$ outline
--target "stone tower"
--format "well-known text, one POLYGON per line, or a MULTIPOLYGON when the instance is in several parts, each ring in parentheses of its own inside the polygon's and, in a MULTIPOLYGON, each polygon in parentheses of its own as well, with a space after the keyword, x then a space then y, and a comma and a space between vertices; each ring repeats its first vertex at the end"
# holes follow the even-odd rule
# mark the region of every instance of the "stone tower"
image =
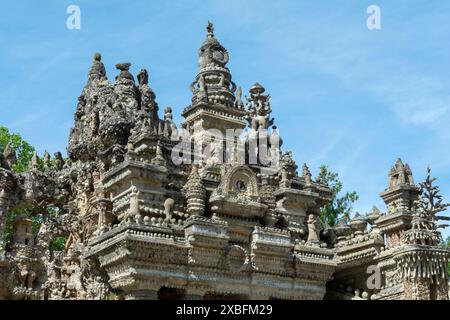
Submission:
POLYGON ((32 230, 32 220, 26 216, 24 215, 20 215, 15 218, 14 222, 14 226, 13 243, 15 244, 19 244, 32 246, 34 243, 34 236, 32 230))
POLYGON ((420 192, 419 188, 414 183, 412 172, 408 164, 403 164, 402 160, 398 159, 395 165, 390 170, 388 174, 388 186, 386 190, 380 194, 386 204, 388 211, 386 215, 379 219, 379 226, 382 232, 386 235, 387 247, 394 247, 399 245, 404 235, 405 230, 409 229, 412 218, 412 212, 414 209, 414 204, 418 199, 420 192))
POLYGON ((211 133, 219 132, 225 137, 227 129, 245 129, 243 104, 241 100, 241 96, 242 90, 238 90, 237 98, 235 97, 236 85, 232 80, 231 72, 226 66, 229 60, 229 56, 227 51, 219 42, 215 37, 212 23, 208 22, 206 37, 198 52, 198 61, 199 69, 195 78, 190 87, 192 92, 192 104, 183 110, 182 115, 185 119, 182 125, 189 133, 192 140, 205 146, 211 141, 211 133), (204 130, 211 130, 209 133, 204 130))

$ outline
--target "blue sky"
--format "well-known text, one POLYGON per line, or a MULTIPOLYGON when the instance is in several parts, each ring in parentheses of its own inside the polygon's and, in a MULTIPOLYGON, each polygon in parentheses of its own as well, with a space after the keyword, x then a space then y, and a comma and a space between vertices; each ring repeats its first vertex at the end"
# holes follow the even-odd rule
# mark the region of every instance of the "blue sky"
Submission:
POLYGON ((42 153, 46 149, 52 152, 65 149, 78 97, 84 85, 94 52, 101 52, 110 80, 116 76, 115 63, 130 61, 134 75, 143 67, 149 69, 151 86, 156 93, 160 107, 172 106, 179 124, 181 111, 190 101, 189 85, 197 72, 197 51, 204 38, 207 19, 214 23, 216 36, 230 53, 230 68, 235 82, 246 92, 256 80, 264 85, 272 97, 273 114, 284 140, 284 149, 292 149, 298 164, 308 163, 315 176, 319 165, 325 163, 340 174, 346 190, 359 192, 360 199, 354 208, 364 214, 374 205, 385 210, 379 194, 386 187, 388 170, 398 157, 409 163, 417 181, 423 180, 428 162, 446 198, 450 202, 450 26, 450 2, 417 0, 378 1, 353 0, 341 1, 170 1, 29 1, 15 0, 3 5, 0 14, 0 38, 2 42, 0 53, 0 95, 2 99, 0 123, 19 133, 42 153), (381 8, 382 29, 369 31, 366 26, 367 6, 375 4, 381 8), (81 30, 66 29, 67 8, 72 3, 81 8, 81 30))

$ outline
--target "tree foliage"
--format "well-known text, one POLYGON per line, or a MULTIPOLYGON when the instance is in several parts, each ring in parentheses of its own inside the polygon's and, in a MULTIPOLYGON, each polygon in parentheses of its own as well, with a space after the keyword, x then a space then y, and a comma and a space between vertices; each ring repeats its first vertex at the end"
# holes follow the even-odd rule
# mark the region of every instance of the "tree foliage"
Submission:
POLYGON ((10 133, 8 129, 4 126, 0 126, 0 152, 4 152, 3 151, 9 143, 11 147, 16 150, 17 157, 17 161, 11 168, 13 171, 18 173, 26 171, 28 169, 28 165, 35 151, 34 147, 30 145, 27 141, 23 140, 19 134, 15 133, 10 133))
POLYGON ((17 216, 22 215, 29 217, 32 221, 32 231, 35 235, 38 231, 42 223, 42 215, 33 215, 32 210, 28 207, 18 207, 8 212, 5 225, 3 237, 3 243, 5 248, 9 248, 12 240, 14 231, 13 228, 14 221, 17 216))
POLYGON ((338 173, 332 171, 325 165, 321 165, 317 180, 329 187, 333 193, 332 200, 329 204, 321 208, 319 217, 320 221, 323 226, 335 226, 340 219, 344 219, 345 221, 349 221, 353 203, 358 200, 359 196, 356 192, 347 192, 341 196, 341 192, 343 188, 343 183, 340 181, 338 173))
POLYGON ((54 238, 51 244, 51 248, 56 251, 62 251, 65 249, 65 245, 67 240, 67 237, 65 236, 62 236, 54 238))
MULTIPOLYGON (((21 137, 18 133, 10 133, 8 129, 4 126, 0 126, 0 153, 4 151, 4 150, 8 144, 16 151, 17 158, 17 162, 11 168, 13 172, 17 173, 21 173, 27 171, 32 158, 35 152, 35 148, 21 137)), ((51 157, 49 166, 52 171, 56 171, 56 161, 55 157, 51 157)), ((41 156, 38 163, 40 171, 44 171, 44 160, 41 156)))

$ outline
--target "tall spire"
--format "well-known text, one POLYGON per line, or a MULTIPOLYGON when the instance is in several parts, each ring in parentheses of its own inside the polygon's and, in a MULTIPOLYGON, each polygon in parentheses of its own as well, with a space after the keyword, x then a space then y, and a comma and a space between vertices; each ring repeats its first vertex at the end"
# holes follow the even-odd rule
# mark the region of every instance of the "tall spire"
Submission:
POLYGON ((206 28, 207 30, 207 37, 209 38, 213 38, 214 36, 214 29, 213 25, 209 20, 206 28))
POLYGON ((198 57, 199 69, 195 81, 191 84, 191 89, 193 93, 193 105, 201 102, 221 105, 225 107, 235 108, 234 103, 235 99, 234 94, 236 87, 235 83, 231 79, 231 75, 229 70, 226 66, 229 60, 229 56, 227 51, 214 36, 214 26, 209 20, 206 28, 207 34, 198 52, 198 57))
POLYGON ((187 129, 193 139, 202 145, 207 145, 211 137, 204 131, 210 129, 220 129, 225 136, 227 129, 241 129, 245 128, 244 116, 245 112, 242 100, 242 90, 239 91, 238 96, 239 101, 235 103, 236 99, 234 94, 237 88, 232 79, 230 71, 226 66, 229 60, 229 56, 227 51, 219 42, 214 33, 214 28, 212 23, 208 22, 206 29, 206 35, 202 44, 198 51, 198 64, 199 68, 194 80, 190 87, 193 94, 191 105, 184 109, 182 114, 185 119, 183 123, 183 128, 187 129))

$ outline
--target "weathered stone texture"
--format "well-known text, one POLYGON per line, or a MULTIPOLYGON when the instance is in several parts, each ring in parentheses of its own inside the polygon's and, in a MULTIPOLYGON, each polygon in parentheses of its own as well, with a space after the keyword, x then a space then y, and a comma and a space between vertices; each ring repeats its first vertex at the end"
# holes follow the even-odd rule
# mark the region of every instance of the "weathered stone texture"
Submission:
POLYGON ((301 299, 448 299, 447 266, 450 251, 437 247, 440 240, 436 214, 446 209, 429 176, 419 187, 415 185, 410 167, 399 159, 389 172, 387 188, 381 195, 387 206, 386 214, 375 208, 366 215, 357 214, 348 224, 342 219, 336 226, 321 226, 319 219, 319 210, 333 198, 329 187, 314 179, 307 165, 302 165, 300 175, 292 152, 281 152, 282 140, 274 119, 269 95, 261 84, 254 83, 244 104, 241 88, 236 86, 228 68, 229 54, 215 37, 213 27, 209 22, 206 37, 198 52, 199 69, 191 86, 192 103, 182 111, 184 121, 179 129, 174 121, 171 107, 164 108, 164 115, 160 118, 156 96, 149 84, 149 72, 143 68, 137 75, 137 84, 127 62, 116 64, 118 74, 113 82, 109 81, 100 54, 95 54, 86 85, 78 99, 65 159, 57 151, 53 167, 48 153, 43 154, 44 171, 40 171, 40 160, 35 154, 28 172, 17 174, 10 170, 17 158, 11 147, 7 147, 0 158, 0 234, 4 232, 8 211, 26 209, 30 216, 41 216, 42 223, 37 235, 31 231, 31 221, 27 215, 16 216, 12 245, 0 249, 0 298, 13 299, 301 299), (230 129, 240 130, 249 129, 241 146, 234 137, 219 141, 212 137, 209 128, 224 135, 230 129), (63 252, 53 250, 52 241, 58 236, 68 236, 63 252), (380 279, 371 286, 368 271, 371 266, 379 271, 380 279), (258 150, 260 157, 251 163, 251 150, 258 150), (175 152, 180 145, 187 146, 182 156, 175 152), (267 141, 268 153, 261 151, 262 141, 267 141), (208 148, 208 154, 200 153, 196 147, 208 148), (198 161, 189 163, 178 161, 194 158, 198 161), (190 139, 183 140, 187 132, 190 139))

